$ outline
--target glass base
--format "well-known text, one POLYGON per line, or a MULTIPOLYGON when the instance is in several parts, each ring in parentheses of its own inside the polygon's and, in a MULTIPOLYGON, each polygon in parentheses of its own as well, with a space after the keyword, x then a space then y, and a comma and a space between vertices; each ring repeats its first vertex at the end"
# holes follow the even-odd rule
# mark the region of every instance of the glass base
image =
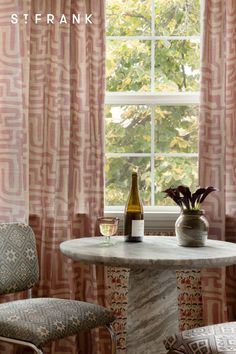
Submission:
POLYGON ((113 241, 112 243, 111 238, 110 236, 102 236, 102 238, 101 245, 105 247, 108 247, 113 245, 113 241))

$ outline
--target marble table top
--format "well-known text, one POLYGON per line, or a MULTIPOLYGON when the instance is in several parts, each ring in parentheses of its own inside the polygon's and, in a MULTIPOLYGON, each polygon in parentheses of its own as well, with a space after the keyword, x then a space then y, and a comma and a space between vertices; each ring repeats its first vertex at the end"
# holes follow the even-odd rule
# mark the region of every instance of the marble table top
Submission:
POLYGON ((76 239, 66 241, 60 244, 60 249, 63 254, 76 261, 81 261, 85 263, 89 263, 131 268, 146 268, 169 269, 178 269, 209 268, 220 267, 228 265, 236 264, 236 244, 221 241, 207 240, 206 247, 184 247, 178 246, 175 237, 159 236, 145 236, 143 242, 139 243, 130 243, 124 242, 123 236, 112 236, 113 245, 107 247, 102 244, 102 237, 87 237, 76 239))

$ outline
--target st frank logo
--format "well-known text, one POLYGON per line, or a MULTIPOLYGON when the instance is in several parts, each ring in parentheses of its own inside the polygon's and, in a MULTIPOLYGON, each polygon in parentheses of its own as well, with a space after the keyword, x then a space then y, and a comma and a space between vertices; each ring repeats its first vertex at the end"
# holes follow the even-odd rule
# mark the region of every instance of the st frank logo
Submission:
MULTIPOLYGON (((87 25, 93 24, 92 17, 94 16, 91 14, 73 14, 69 17, 64 14, 62 14, 58 17, 57 17, 50 13, 46 14, 37 13, 30 17, 35 23, 36 24, 42 23, 43 22, 47 24, 55 24, 53 23, 65 24, 69 23, 73 24, 77 24, 84 23, 87 25)), ((12 14, 11 15, 11 19, 10 19, 12 24, 17 24, 22 21, 26 24, 28 23, 29 19, 29 14, 27 13, 20 15, 14 13, 12 14)))

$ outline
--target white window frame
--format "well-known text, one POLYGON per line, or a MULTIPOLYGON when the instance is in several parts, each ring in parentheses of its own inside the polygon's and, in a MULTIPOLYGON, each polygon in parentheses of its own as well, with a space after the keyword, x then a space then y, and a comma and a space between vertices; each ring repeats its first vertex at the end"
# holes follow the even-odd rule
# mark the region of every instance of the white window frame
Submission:
MULTIPOLYGON (((191 157, 198 157, 197 153, 188 154, 184 153, 170 153, 166 154, 162 153, 155 153, 154 138, 154 106, 157 105, 171 106, 194 105, 199 105, 200 101, 200 92, 175 92, 159 93, 154 91, 155 79, 155 40, 193 40, 200 43, 200 36, 156 36, 155 33, 155 17, 154 19, 155 9, 154 0, 152 0, 152 35, 148 36, 106 36, 107 40, 151 40, 151 66, 150 70, 151 84, 151 92, 106 92, 105 99, 105 105, 148 105, 151 110, 151 153, 106 153, 106 157, 116 157, 129 156, 144 157, 146 156, 151 157, 151 177, 152 181, 151 186, 151 204, 154 205, 154 190, 155 186, 154 181, 154 157, 160 156, 177 157, 182 157, 186 156, 191 157)), ((144 206, 145 222, 145 228, 150 231, 154 230, 165 231, 170 231, 174 229, 174 224, 180 212, 179 207, 175 206, 144 206)), ((104 211, 106 216, 116 216, 121 220, 120 224, 120 228, 122 228, 123 220, 124 206, 105 206, 104 211)), ((201 14, 202 12, 203 4, 201 4, 201 14)))

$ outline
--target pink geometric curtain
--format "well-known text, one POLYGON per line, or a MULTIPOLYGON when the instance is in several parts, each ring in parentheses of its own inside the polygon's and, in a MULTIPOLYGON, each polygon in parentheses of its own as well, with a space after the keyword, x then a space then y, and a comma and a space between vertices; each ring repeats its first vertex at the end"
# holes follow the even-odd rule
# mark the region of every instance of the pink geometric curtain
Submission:
MULTIPOLYGON (((60 254, 59 245, 62 241, 76 237, 96 234, 96 217, 103 212, 103 176, 104 154, 103 109, 105 85, 104 2, 95 0, 33 0, 0 2, 0 186, 0 201, 1 221, 28 221, 36 234, 40 265, 40 282, 33 295, 78 299, 95 302, 105 305, 106 280, 104 268, 74 264, 60 254), (74 14, 80 14, 80 24, 58 23, 62 14, 68 19, 74 14), (53 14, 55 18, 54 24, 46 24, 46 14, 53 14), (12 12, 18 15, 18 24, 12 24, 10 20, 12 12), (35 13, 42 14, 42 20, 36 25, 33 20, 35 13), (84 22, 86 14, 92 14, 92 24, 84 22), (26 24, 23 14, 29 14, 26 24)), ((79 353, 87 354, 98 353, 109 353, 109 339, 103 335, 98 338, 98 330, 95 335, 85 334, 79 336, 79 342, 74 338, 60 341, 47 348, 47 353, 68 354, 79 353)))
MULTIPOLYGON (((201 97, 200 124, 200 186, 212 185, 220 190, 212 194, 204 205, 210 224, 210 237, 215 239, 236 242, 236 36, 236 2, 232 0, 205 0, 203 32, 201 97)), ((236 319, 236 267, 230 267, 226 269, 210 269, 202 272, 203 306, 204 320, 205 324, 222 322, 236 319)))

